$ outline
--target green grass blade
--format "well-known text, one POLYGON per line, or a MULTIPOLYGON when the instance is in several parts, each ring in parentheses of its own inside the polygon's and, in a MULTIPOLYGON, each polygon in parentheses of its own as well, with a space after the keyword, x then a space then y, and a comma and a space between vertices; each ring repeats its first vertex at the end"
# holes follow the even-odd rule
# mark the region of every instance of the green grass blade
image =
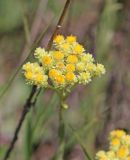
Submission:
POLYGON ((75 129, 69 124, 65 125, 70 129, 78 142, 83 150, 84 153, 86 157, 86 160, 92 160, 92 159, 88 153, 88 152, 83 142, 82 143, 82 139, 75 129))

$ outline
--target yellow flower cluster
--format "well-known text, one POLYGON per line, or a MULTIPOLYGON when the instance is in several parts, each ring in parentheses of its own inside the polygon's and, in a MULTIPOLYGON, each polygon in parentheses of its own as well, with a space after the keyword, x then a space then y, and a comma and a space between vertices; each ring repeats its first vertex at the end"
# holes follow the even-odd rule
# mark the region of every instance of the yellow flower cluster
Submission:
POLYGON ((130 160, 130 135, 126 134, 123 130, 115 130, 111 132, 110 135, 109 139, 110 141, 109 151, 99 151, 96 155, 96 159, 99 160, 130 160))
POLYGON ((40 87, 45 87, 50 86, 54 88, 64 89, 65 88, 70 88, 76 84, 84 84, 84 85, 88 83, 92 80, 93 77, 100 76, 105 73, 105 69, 103 65, 101 64, 96 64, 94 59, 92 55, 88 53, 86 53, 84 47, 80 44, 77 41, 76 37, 71 35, 65 38, 63 35, 58 35, 54 38, 53 43, 52 50, 47 51, 43 48, 40 48, 40 47, 36 49, 34 55, 35 57, 38 61, 38 63, 31 63, 29 62, 23 66, 24 74, 25 77, 30 84, 32 84, 36 85, 40 87))
POLYGON ((23 65, 24 75, 27 80, 30 84, 33 84, 39 86, 46 86, 48 85, 47 83, 48 77, 49 76, 45 75, 43 68, 44 67, 42 67, 37 63, 31 63, 29 62, 23 65))

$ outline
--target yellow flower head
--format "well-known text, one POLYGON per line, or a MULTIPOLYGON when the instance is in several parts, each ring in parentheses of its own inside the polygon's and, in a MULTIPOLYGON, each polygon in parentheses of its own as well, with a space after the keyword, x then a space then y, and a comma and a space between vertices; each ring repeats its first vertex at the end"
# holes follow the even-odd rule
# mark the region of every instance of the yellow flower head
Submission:
POLYGON ((100 75, 105 74, 106 70, 105 72, 105 67, 101 64, 97 64, 95 74, 97 76, 102 76, 100 75))
POLYGON ((111 132, 110 135, 110 139, 115 138, 121 138, 127 134, 122 130, 115 130, 111 132))
POLYGON ((52 62, 52 57, 51 59, 50 55, 44 55, 42 59, 42 65, 45 66, 51 66, 52 62))
POLYGON ((121 146, 117 153, 117 157, 121 159, 126 158, 127 158, 127 157, 129 153, 128 147, 126 146, 121 146))
POLYGON ((59 51, 55 51, 53 54, 54 59, 57 61, 62 60, 64 58, 64 54, 63 53, 59 51))
POLYGON ((91 76, 89 72, 82 72, 82 74, 81 72, 79 76, 78 79, 79 77, 79 82, 80 84, 84 84, 84 85, 90 82, 91 80, 91 76))
POLYGON ((34 82, 34 84, 37 85, 44 85, 44 87, 47 86, 48 82, 47 83, 48 78, 49 77, 43 74, 40 74, 40 73, 36 75, 34 79, 35 84, 34 82))
POLYGON ((55 69, 50 69, 49 72, 49 77, 54 79, 55 78, 58 76, 59 72, 55 69))
POLYGON ((130 135, 124 135, 122 138, 123 143, 128 144, 130 147, 130 135))
POLYGON ((34 55, 37 59, 41 60, 44 54, 48 54, 47 53, 44 48, 39 47, 37 48, 36 49, 34 53, 34 55))
POLYGON ((97 152, 96 157, 96 159, 102 160, 106 160, 107 157, 105 151, 100 150, 102 151, 97 152))
POLYGON ((69 43, 65 42, 65 44, 64 42, 62 46, 61 44, 61 48, 65 51, 67 51, 71 48, 70 47, 69 43))
POLYGON ((64 36, 62 35, 58 35, 54 38, 53 42, 59 44, 64 42, 64 36))
POLYGON ((56 64, 56 68, 61 70, 65 69, 65 66, 63 62, 57 62, 56 64))
POLYGON ((78 44, 76 44, 73 49, 73 52, 76 54, 80 54, 84 52, 85 50, 82 45, 78 44))
POLYGON ((113 138, 111 142, 111 146, 119 146, 120 144, 120 140, 117 138, 113 138))
POLYGON ((72 72, 67 72, 65 76, 66 77, 66 81, 69 82, 75 82, 76 81, 76 77, 74 73, 72 72))
POLYGON ((76 37, 72 35, 71 36, 67 36, 66 41, 70 43, 72 43, 76 42, 76 37))
POLYGON ((75 70, 75 65, 73 64, 67 64, 66 67, 66 71, 69 72, 74 72, 75 70))
POLYGON ((78 61, 78 59, 76 55, 69 55, 67 58, 67 62, 70 63, 77 63, 78 61))
POLYGON ((33 80, 33 72, 32 71, 28 71, 24 73, 26 79, 31 80, 33 80))
POLYGON ((81 72, 84 71, 85 71, 86 67, 86 65, 82 62, 80 62, 76 64, 76 67, 77 71, 81 72))
POLYGON ((115 157, 116 156, 114 151, 110 151, 106 152, 107 157, 110 159, 114 159, 115 157))
POLYGON ((94 74, 94 73, 96 70, 97 69, 95 64, 93 63, 88 63, 86 66, 86 70, 92 74, 94 74))
POLYGON ((41 87, 43 86, 46 87, 48 83, 47 80, 48 80, 48 76, 44 74, 43 68, 37 63, 31 63, 30 62, 26 63, 23 67, 24 73, 25 78, 26 78, 28 83, 33 84, 38 86, 42 86, 41 87))
POLYGON ((28 62, 27 63, 23 65, 23 70, 26 71, 32 71, 34 67, 34 64, 36 67, 36 64, 28 62))
POLYGON ((86 53, 82 55, 81 60, 83 62, 87 64, 88 63, 93 63, 94 62, 94 58, 93 58, 92 54, 87 53, 86 55, 86 53))
POLYGON ((64 85, 65 83, 65 79, 64 75, 58 74, 55 79, 55 83, 58 85, 64 85))

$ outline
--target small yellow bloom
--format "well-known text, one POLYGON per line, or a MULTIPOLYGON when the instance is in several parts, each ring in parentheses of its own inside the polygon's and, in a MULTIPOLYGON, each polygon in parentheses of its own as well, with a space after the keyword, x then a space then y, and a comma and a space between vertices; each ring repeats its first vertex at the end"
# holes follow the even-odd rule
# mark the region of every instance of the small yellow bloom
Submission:
POLYGON ((64 63, 62 62, 57 62, 56 64, 56 68, 60 69, 64 69, 65 67, 64 63))
POLYGON ((106 70, 105 72, 105 68, 104 65, 100 64, 97 64, 96 69, 95 75, 98 76, 102 76, 100 75, 105 74, 106 70))
POLYGON ((67 62, 70 63, 77 63, 78 61, 78 59, 76 55, 69 55, 67 58, 67 62))
POLYGON ((27 63, 23 65, 23 70, 27 71, 31 71, 34 65, 34 63, 27 62, 27 63))
POLYGON ((123 159, 123 158, 127 158, 127 157, 129 153, 128 147, 126 146, 121 146, 117 153, 117 157, 123 159))
POLYGON ((67 72, 71 72, 75 71, 75 65, 73 64, 67 64, 66 66, 66 70, 67 72))
POLYGON ((110 159, 114 159, 115 157, 116 156, 114 151, 111 150, 107 152, 107 157, 110 159))
POLYGON ((27 78, 29 80, 33 80, 33 73, 30 71, 24 73, 25 78, 27 78))
POLYGON ((92 74, 94 73, 96 69, 96 65, 93 63, 88 63, 86 66, 86 70, 92 74))
POLYGON ((40 60, 41 60, 44 54, 47 54, 47 51, 44 50, 46 49, 39 47, 37 48, 36 49, 34 53, 34 56, 40 60))
POLYGON ((67 43, 62 44, 61 47, 62 49, 66 51, 70 49, 70 47, 69 43, 65 42, 67 43))
POLYGON ((80 62, 76 64, 76 67, 77 71, 81 72, 85 70, 86 67, 84 63, 82 62, 80 62))
POLYGON ((49 72, 49 77, 52 78, 56 78, 59 73, 56 69, 51 69, 49 72))
POLYGON ((110 133, 110 138, 115 138, 116 137, 120 139, 121 138, 126 135, 124 131, 122 130, 115 130, 110 133))
POLYGON ((82 45, 78 44, 75 45, 73 50, 74 54, 80 54, 84 52, 85 50, 82 45))
POLYGON ((114 138, 113 140, 112 138, 111 145, 114 146, 119 146, 120 144, 120 140, 118 138, 114 138))
POLYGON ((35 78, 35 80, 37 83, 41 83, 44 79, 43 75, 41 74, 37 74, 35 78))
POLYGON ((52 64, 52 58, 48 55, 44 55, 42 59, 42 62, 43 66, 48 66, 52 64))
POLYGON ((76 37, 72 35, 71 36, 67 36, 66 41, 70 43, 72 43, 76 42, 76 37))
POLYGON ((98 151, 96 155, 96 158, 100 160, 107 160, 106 152, 101 150, 102 151, 98 151))
POLYGON ((64 85, 65 81, 64 75, 59 74, 59 75, 56 76, 55 80, 56 84, 60 85, 64 85))
POLYGON ((123 143, 130 145, 130 135, 124 135, 122 138, 123 143))
POLYGON ((94 58, 93 58, 92 54, 86 53, 88 54, 84 53, 81 58, 81 61, 87 64, 88 63, 93 63, 94 62, 94 58))
POLYGON ((91 80, 91 76, 89 72, 84 72, 80 73, 79 77, 78 75, 79 81, 80 84, 84 84, 84 85, 90 82, 91 80))
POLYGON ((59 51, 55 51, 53 54, 54 59, 57 61, 62 60, 64 58, 64 54, 63 53, 59 51))
POLYGON ((67 72, 65 76, 67 81, 70 82, 75 82, 76 78, 75 74, 72 72, 67 72))
POLYGON ((54 41, 52 42, 59 44, 63 42, 64 40, 64 36, 62 35, 57 35, 54 39, 54 41))

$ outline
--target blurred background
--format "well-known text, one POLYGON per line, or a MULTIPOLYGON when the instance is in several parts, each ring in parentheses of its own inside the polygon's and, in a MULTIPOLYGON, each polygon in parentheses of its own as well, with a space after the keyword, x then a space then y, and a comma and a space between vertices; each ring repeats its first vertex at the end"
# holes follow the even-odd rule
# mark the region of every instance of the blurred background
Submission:
MULTIPOLYGON (((130 66, 130 0, 73 0, 65 19, 60 33, 67 35, 72 34, 78 36, 78 41, 84 45, 87 51, 93 54, 97 61, 104 64, 107 71, 106 75, 94 80, 94 81, 87 86, 77 86, 68 99, 69 109, 65 111, 65 121, 73 126, 73 130, 68 127, 66 134, 65 160, 83 160, 85 159, 82 146, 87 150, 92 157, 94 157, 97 150, 107 148, 107 137, 109 132, 114 129, 123 129, 129 132, 130 130, 130 74, 129 70, 130 66)), ((46 30, 45 35, 39 45, 45 48, 59 18, 65 2, 65 0, 0 0, 0 94, 2 94, 3 89, 9 84, 10 86, 4 95, 0 100, 0 158, 1 160, 7 148, 11 141, 25 102, 29 94, 31 87, 25 84, 25 81, 20 70, 14 81, 10 85, 9 81, 29 53, 31 47, 43 30, 46 30)), ((40 94, 35 108, 32 108, 24 123, 14 150, 11 155, 11 160, 49 160, 55 154, 58 144, 58 137, 57 133, 58 127, 58 117, 57 108, 59 100, 56 94, 49 90, 43 90, 40 94)))

